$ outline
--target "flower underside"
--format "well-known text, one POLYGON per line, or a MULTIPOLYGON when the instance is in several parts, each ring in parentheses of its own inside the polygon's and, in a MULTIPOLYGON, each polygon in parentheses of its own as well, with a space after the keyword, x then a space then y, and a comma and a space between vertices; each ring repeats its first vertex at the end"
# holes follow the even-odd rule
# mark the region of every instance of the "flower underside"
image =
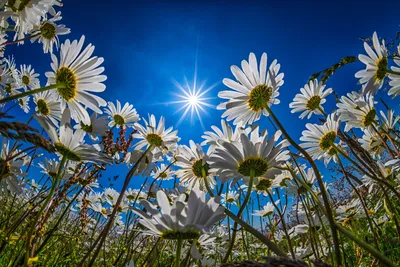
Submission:
POLYGON ((81 129, 88 133, 92 133, 93 131, 93 125, 91 124, 92 125, 87 125, 81 122, 80 123, 81 129))
POLYGON ((196 229, 189 229, 185 230, 167 230, 161 233, 163 234, 161 235, 163 239, 176 240, 190 240, 197 239, 200 237, 201 233, 196 229))
POLYGON ((256 112, 260 111, 267 107, 273 93, 273 88, 268 86, 264 84, 257 86, 251 90, 250 95, 249 93, 248 105, 250 109, 256 112))
POLYGON ((39 99, 36 104, 37 104, 37 106, 39 113, 45 116, 49 115, 50 111, 50 110, 45 100, 41 99, 39 99))
POLYGON ((371 126, 375 120, 376 115, 376 111, 375 109, 371 109, 363 118, 362 123, 363 126, 366 127, 371 126))
POLYGON ((268 191, 271 187, 272 184, 272 180, 264 178, 261 178, 259 181, 259 182, 255 187, 257 191, 268 191))
POLYGON ((319 142, 320 149, 324 151, 329 151, 332 147, 334 145, 334 141, 335 141, 337 135, 335 131, 330 131, 326 133, 321 137, 321 138, 319 142))
POLYGON ((383 58, 379 58, 376 62, 378 68, 375 74, 375 78, 380 82, 384 79, 387 73, 387 71, 388 61, 386 57, 381 57, 383 58))
POLYGON ((254 176, 255 177, 252 178, 261 176, 267 172, 268 168, 268 162, 265 160, 259 157, 250 157, 238 164, 238 172, 243 175, 249 177, 252 171, 254 176))
POLYGON ((29 85, 30 81, 30 77, 26 75, 22 76, 22 80, 21 78, 23 84, 28 85, 29 85))
POLYGON ((58 152, 63 156, 67 158, 68 160, 75 161, 81 161, 81 159, 79 155, 72 151, 67 147, 60 143, 55 143, 54 145, 57 151, 58 152))
POLYGON ((116 124, 121 126, 125 124, 125 120, 124 119, 121 115, 117 114, 116 113, 113 117, 114 120, 116 124))
POLYGON ((56 72, 55 79, 55 80, 57 84, 61 83, 64 85, 56 88, 59 94, 64 100, 69 101, 73 99, 76 95, 77 91, 77 86, 76 77, 72 70, 71 70, 67 67, 62 67, 56 72))
POLYGON ((321 97, 317 95, 313 96, 306 102, 306 108, 311 111, 312 111, 319 108, 321 100, 321 97))
POLYGON ((56 35, 56 28, 53 24, 46 22, 40 28, 41 35, 46 39, 50 40, 54 38, 56 35))
POLYGON ((150 145, 152 145, 158 147, 162 146, 163 142, 161 137, 157 134, 151 133, 146 136, 146 139, 150 145))
POLYGON ((192 164, 192 170, 194 174, 197 178, 203 178, 207 177, 209 173, 208 174, 209 168, 209 164, 207 163, 206 162, 203 166, 203 161, 204 160, 200 159, 196 161, 192 164))
POLYGON ((4 160, 0 158, 0 180, 4 177, 8 176, 11 172, 11 166, 9 162, 4 160))

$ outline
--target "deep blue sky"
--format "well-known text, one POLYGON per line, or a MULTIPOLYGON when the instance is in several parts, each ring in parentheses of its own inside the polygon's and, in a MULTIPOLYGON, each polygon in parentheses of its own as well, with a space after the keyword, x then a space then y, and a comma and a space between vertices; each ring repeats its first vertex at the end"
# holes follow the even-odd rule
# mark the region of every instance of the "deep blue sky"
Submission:
MULTIPOLYGON (((134 105, 141 116, 146 116, 149 111, 158 117, 162 115, 166 116, 167 125, 175 125, 182 113, 173 114, 181 106, 157 104, 163 102, 177 100, 173 93, 179 92, 172 82, 171 77, 182 83, 185 75, 192 81, 197 48, 198 46, 198 81, 205 81, 208 86, 219 83, 207 96, 216 98, 210 104, 218 105, 217 93, 225 88, 221 81, 226 77, 233 77, 229 70, 232 64, 239 65, 242 59, 247 59, 249 52, 255 52, 258 59, 264 51, 268 53, 269 64, 275 57, 281 65, 281 69, 285 74, 285 84, 280 90, 281 105, 272 107, 283 123, 296 138, 300 136, 306 121, 297 119, 299 114, 291 114, 288 106, 295 95, 308 79, 311 74, 327 67, 340 60, 343 56, 364 53, 363 45, 359 38, 372 36, 373 31, 377 31, 379 36, 393 37, 399 29, 398 12, 400 8, 400 1, 384 1, 380 2, 352 1, 314 1, 132 1, 66 0, 62 9, 63 21, 72 31, 68 38, 78 40, 83 33, 86 37, 86 42, 96 45, 95 55, 105 58, 105 73, 108 77, 106 91, 101 95, 108 101, 128 101, 134 105)), ((19 48, 16 54, 18 64, 27 63, 32 64, 41 74, 42 84, 44 84, 44 72, 50 69, 50 56, 42 54, 42 47, 38 44, 29 44, 19 48)), ((358 89, 353 73, 364 67, 359 62, 340 71, 328 84, 342 94, 349 91, 358 89)), ((191 126, 188 118, 179 126, 179 135, 187 145, 189 139, 201 141, 202 128, 197 121, 191 126)), ((222 112, 208 108, 210 115, 202 117, 207 130, 212 125, 219 125, 222 112)), ((334 104, 334 99, 331 95, 327 101, 334 104)))

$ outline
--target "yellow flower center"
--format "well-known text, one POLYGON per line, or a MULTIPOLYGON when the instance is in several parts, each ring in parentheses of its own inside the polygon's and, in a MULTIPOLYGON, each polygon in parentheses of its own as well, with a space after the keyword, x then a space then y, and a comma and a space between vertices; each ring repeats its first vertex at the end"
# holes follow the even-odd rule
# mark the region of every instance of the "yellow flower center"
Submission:
POLYGON ((22 83, 25 85, 29 85, 30 81, 30 77, 26 75, 22 76, 22 83))
POLYGON ((322 136, 319 142, 319 145, 321 150, 331 152, 330 150, 334 144, 334 142, 336 138, 337 135, 335 131, 330 131, 328 132, 322 136))
POLYGON ((69 101, 73 99, 76 95, 77 88, 76 87, 76 77, 72 70, 71 70, 67 67, 62 67, 56 72, 55 79, 57 84, 59 83, 63 83, 64 87, 58 87, 57 90, 59 94, 64 100, 69 101))
POLYGON ((311 111, 315 110, 315 109, 319 108, 321 100, 321 97, 317 95, 313 96, 306 102, 306 108, 311 111))
POLYGON ((41 99, 39 99, 36 104, 37 104, 37 108, 39 113, 45 116, 49 115, 50 111, 50 110, 45 100, 41 99))
POLYGON ((251 109, 256 112, 260 111, 267 107, 273 93, 273 88, 263 84, 259 85, 252 89, 249 95, 248 104, 250 108, 251 109))
POLYGON ((376 62, 378 68, 375 74, 375 77, 377 81, 382 82, 385 77, 387 73, 387 71, 388 61, 386 57, 382 57, 384 58, 378 58, 378 60, 376 62))
POLYGON ((376 115, 376 111, 375 109, 371 109, 364 117, 362 121, 362 125, 365 127, 371 126, 375 120, 376 115))

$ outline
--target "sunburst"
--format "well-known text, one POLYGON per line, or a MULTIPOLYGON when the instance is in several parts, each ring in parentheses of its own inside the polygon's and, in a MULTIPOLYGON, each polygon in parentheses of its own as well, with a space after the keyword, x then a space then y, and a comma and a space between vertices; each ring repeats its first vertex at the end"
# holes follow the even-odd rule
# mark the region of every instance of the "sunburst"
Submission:
POLYGON ((181 84, 174 79, 173 78, 173 82, 180 91, 180 93, 174 93, 180 100, 168 102, 168 104, 179 104, 183 105, 175 112, 175 114, 184 111, 177 123, 178 127, 189 114, 190 116, 190 123, 193 124, 195 115, 203 128, 202 113, 209 115, 205 107, 214 108, 216 107, 206 102, 213 97, 206 97, 206 94, 218 84, 215 84, 207 88, 204 81, 199 87, 196 80, 196 73, 192 85, 189 84, 187 77, 184 77, 184 84, 181 84))

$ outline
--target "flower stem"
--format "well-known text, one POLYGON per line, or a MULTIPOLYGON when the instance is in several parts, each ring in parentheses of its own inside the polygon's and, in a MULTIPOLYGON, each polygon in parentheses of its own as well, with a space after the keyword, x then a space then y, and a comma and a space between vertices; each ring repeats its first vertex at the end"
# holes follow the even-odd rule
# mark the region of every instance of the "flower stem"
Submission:
POLYGON ((321 192, 323 199, 327 215, 331 230, 332 237, 334 244, 336 263, 339 266, 341 266, 341 255, 340 251, 339 240, 337 230, 335 224, 333 213, 331 208, 330 203, 322 178, 318 169, 314 161, 309 154, 292 139, 286 131, 272 111, 268 105, 266 109, 278 127, 282 132, 291 145, 299 151, 305 157, 312 167, 316 176, 321 192))
POLYGON ((28 40, 37 36, 41 35, 41 33, 36 33, 38 34, 31 35, 27 37, 17 40, 4 42, 5 43, 0 44, 0 48, 2 46, 4 46, 17 43, 27 40, 28 40))
MULTIPOLYGON (((237 215, 238 218, 240 219, 244 210, 245 210, 246 206, 248 202, 249 201, 253 186, 253 182, 255 177, 255 173, 254 169, 251 169, 250 172, 250 179, 248 189, 244 200, 241 206, 237 215)), ((222 263, 226 263, 232 251, 236 237, 237 232, 238 222, 235 221, 230 245, 222 262, 222 263)))
POLYGON ((379 252, 374 248, 362 240, 358 238, 351 232, 346 229, 340 225, 341 224, 336 223, 337 228, 342 234, 356 243, 361 247, 370 253, 376 258, 383 263, 384 266, 388 266, 393 267, 395 266, 393 262, 391 261, 385 256, 379 252))
POLYGON ((183 241, 182 239, 178 239, 177 243, 176 256, 175 261, 175 265, 176 267, 180 267, 180 262, 181 250, 183 241))
POLYGON ((28 231, 26 248, 25 257, 25 266, 28 266, 28 262, 30 257, 30 248, 32 236, 35 230, 37 224, 44 210, 47 206, 49 203, 54 193, 56 186, 57 185, 60 178, 62 176, 61 173, 62 172, 67 159, 65 158, 67 157, 62 157, 56 177, 52 182, 52 186, 46 200, 37 214, 29 231, 28 231))
POLYGON ((6 97, 2 99, 0 99, 0 104, 2 104, 12 100, 15 100, 26 96, 35 94, 41 92, 47 91, 53 89, 59 88, 63 88, 65 87, 64 83, 60 83, 52 85, 51 85, 36 89, 26 91, 19 94, 14 95, 6 97))

